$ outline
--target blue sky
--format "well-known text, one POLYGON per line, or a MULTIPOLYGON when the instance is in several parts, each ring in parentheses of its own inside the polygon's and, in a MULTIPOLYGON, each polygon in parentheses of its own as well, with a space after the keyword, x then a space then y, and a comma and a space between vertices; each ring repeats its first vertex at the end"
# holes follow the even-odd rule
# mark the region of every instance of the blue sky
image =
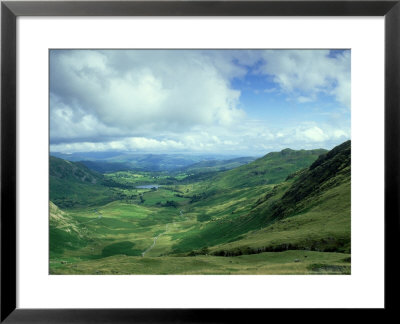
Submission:
POLYGON ((232 155, 259 155, 289 147, 295 149, 330 148, 350 138, 351 55, 349 50, 116 50, 51 50, 50 55, 50 149, 54 152, 120 151, 162 153, 214 153, 232 155))

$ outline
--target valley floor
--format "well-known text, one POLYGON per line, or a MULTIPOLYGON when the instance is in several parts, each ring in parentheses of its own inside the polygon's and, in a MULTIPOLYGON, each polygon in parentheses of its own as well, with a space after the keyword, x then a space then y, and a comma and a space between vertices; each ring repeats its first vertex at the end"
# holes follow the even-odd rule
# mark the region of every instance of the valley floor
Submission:
MULTIPOLYGON (((250 189, 218 194, 210 200, 189 204, 188 198, 176 197, 172 188, 161 188, 156 191, 143 191, 143 202, 137 201, 128 202, 120 200, 101 206, 63 211, 51 204, 51 248, 49 274, 114 274, 118 275, 135 274, 350 274, 350 254, 340 253, 311 251, 304 245, 309 237, 338 237, 334 230, 338 228, 342 234, 342 229, 337 226, 328 226, 329 215, 324 213, 322 218, 311 211, 303 215, 280 221, 271 226, 256 229, 250 218, 241 218, 258 196, 258 191, 268 191, 272 187, 268 185, 250 189), (253 250, 261 247, 278 246, 287 241, 294 243, 298 242, 299 248, 284 248, 286 251, 266 252, 253 250), (240 253, 236 256, 218 256, 214 254, 219 251, 237 251, 238 246, 244 246, 254 251, 240 253), (179 201, 180 207, 163 206, 167 200, 179 201), (238 238, 227 244, 227 237, 238 238), (240 230, 244 233, 238 236, 235 230, 240 230), (208 242, 209 248, 201 249, 208 242), (225 215, 229 215, 230 221, 226 221, 225 215), (327 224, 329 232, 324 228, 327 224)), ((180 189, 188 190, 189 186, 180 189)))

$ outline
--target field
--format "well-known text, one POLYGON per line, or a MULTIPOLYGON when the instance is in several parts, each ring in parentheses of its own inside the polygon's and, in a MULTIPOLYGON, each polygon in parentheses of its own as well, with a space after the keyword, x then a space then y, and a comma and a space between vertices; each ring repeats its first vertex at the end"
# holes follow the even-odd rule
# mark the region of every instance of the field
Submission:
POLYGON ((116 275, 137 274, 207 274, 211 275, 218 274, 279 274, 283 275, 304 274, 350 274, 350 260, 347 254, 335 253, 328 253, 305 251, 288 251, 284 252, 269 252, 253 255, 246 255, 235 257, 200 256, 190 257, 150 257, 146 258, 127 256, 118 256, 108 257, 97 260, 93 260, 77 262, 72 258, 68 260, 65 264, 53 264, 51 269, 53 274, 112 274, 116 275))
MULTIPOLYGON (((117 171, 100 174, 82 164, 51 158, 50 182, 50 274, 351 274, 350 219, 350 142, 339 147, 327 153, 323 150, 303 151, 285 150, 227 170, 213 169, 215 165, 223 168, 224 163, 197 163, 191 170, 159 171, 117 171)), ((227 165, 233 166, 230 159, 227 165)))

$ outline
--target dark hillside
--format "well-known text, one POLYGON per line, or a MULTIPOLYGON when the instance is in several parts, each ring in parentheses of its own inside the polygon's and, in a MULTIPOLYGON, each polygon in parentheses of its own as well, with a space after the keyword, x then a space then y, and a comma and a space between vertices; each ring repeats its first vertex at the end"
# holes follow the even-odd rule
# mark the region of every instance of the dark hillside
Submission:
POLYGON ((60 179, 69 180, 85 183, 89 183, 93 184, 100 183, 103 179, 102 175, 88 168, 83 164, 79 162, 72 162, 65 160, 56 157, 50 156, 49 163, 49 172, 50 176, 60 179))
POLYGON ((77 162, 72 162, 50 156, 49 162, 50 188, 50 200, 60 207, 65 208, 88 206, 110 202, 112 199, 113 193, 111 189, 104 186, 103 187, 104 181, 103 175, 89 169, 81 163, 77 162))
MULTIPOLYGON (((320 156, 309 163, 308 167, 293 174, 284 176, 287 180, 274 186, 270 186, 263 195, 259 195, 255 201, 251 194, 255 191, 248 191, 247 203, 252 203, 251 209, 244 214, 233 213, 227 210, 225 216, 209 222, 203 226, 201 230, 197 229, 186 233, 175 246, 175 252, 187 251, 191 246, 193 250, 207 247, 217 255, 235 255, 257 253, 265 251, 276 251, 290 249, 311 249, 323 251, 349 251, 350 247, 350 141, 349 141, 320 156)), ((258 167, 249 168, 246 173, 249 184, 256 181, 248 175, 255 170, 260 170, 260 165, 265 164, 277 168, 280 160, 289 165, 299 165, 303 163, 296 163, 296 156, 303 160, 306 151, 298 153, 291 150, 285 150, 278 153, 271 153, 245 167, 249 167, 257 161, 258 167)), ((216 198, 210 197, 202 201, 202 205, 213 202, 216 198)), ((265 174, 271 174, 270 170, 264 168, 265 174)), ((237 169, 225 173, 233 174, 237 169)), ((240 191, 245 196, 246 191, 240 191)), ((253 178, 259 176, 254 174, 253 178)))
POLYGON ((209 184, 202 187, 203 191, 196 194, 192 200, 192 207, 215 209, 214 216, 209 215, 210 221, 205 223, 201 229, 197 228, 178 236, 180 242, 175 245, 175 251, 179 252, 186 251, 191 248, 200 248, 206 246, 211 246, 238 239, 243 234, 249 231, 262 228, 271 223, 271 219, 265 217, 264 213, 260 213, 260 209, 252 210, 252 206, 260 205, 265 200, 265 196, 270 197, 269 203, 273 201, 278 201, 294 180, 282 183, 290 174, 310 165, 317 160, 318 156, 328 151, 324 150, 296 150, 286 149, 282 151, 270 153, 259 159, 246 165, 221 173, 206 182, 209 184), (229 208, 222 207, 229 201, 229 208))
POLYGON ((256 219, 263 220, 267 227, 248 233, 240 240, 213 248, 214 253, 218 255, 235 255, 257 253, 268 251, 279 251, 291 249, 299 249, 335 252, 350 252, 351 196, 351 142, 347 141, 327 153, 320 156, 317 161, 308 168, 288 177, 288 187, 277 186, 270 192, 259 199, 256 205, 248 215, 249 219, 256 219))
POLYGON ((308 199, 312 196, 317 196, 323 191, 338 185, 344 181, 350 181, 351 151, 351 142, 347 141, 331 150, 327 153, 320 156, 308 169, 300 174, 289 189, 285 193, 279 203, 274 206, 273 218, 282 218, 289 215, 294 212, 299 211, 304 207, 304 200, 308 199))

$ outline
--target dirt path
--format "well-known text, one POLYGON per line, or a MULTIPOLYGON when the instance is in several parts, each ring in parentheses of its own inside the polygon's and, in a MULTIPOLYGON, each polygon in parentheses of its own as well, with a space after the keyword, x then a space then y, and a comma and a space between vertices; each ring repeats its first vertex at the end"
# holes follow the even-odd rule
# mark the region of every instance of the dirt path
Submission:
POLYGON ((155 245, 158 238, 162 235, 166 233, 167 233, 168 229, 168 225, 170 224, 166 224, 166 228, 164 232, 159 234, 158 236, 154 237, 154 240, 152 245, 143 252, 142 253, 142 257, 144 257, 146 253, 150 251, 155 245))
POLYGON ((156 237, 154 237, 154 240, 152 245, 143 252, 142 253, 142 257, 144 257, 146 253, 150 251, 155 245, 157 240, 163 233, 161 233, 156 237))

